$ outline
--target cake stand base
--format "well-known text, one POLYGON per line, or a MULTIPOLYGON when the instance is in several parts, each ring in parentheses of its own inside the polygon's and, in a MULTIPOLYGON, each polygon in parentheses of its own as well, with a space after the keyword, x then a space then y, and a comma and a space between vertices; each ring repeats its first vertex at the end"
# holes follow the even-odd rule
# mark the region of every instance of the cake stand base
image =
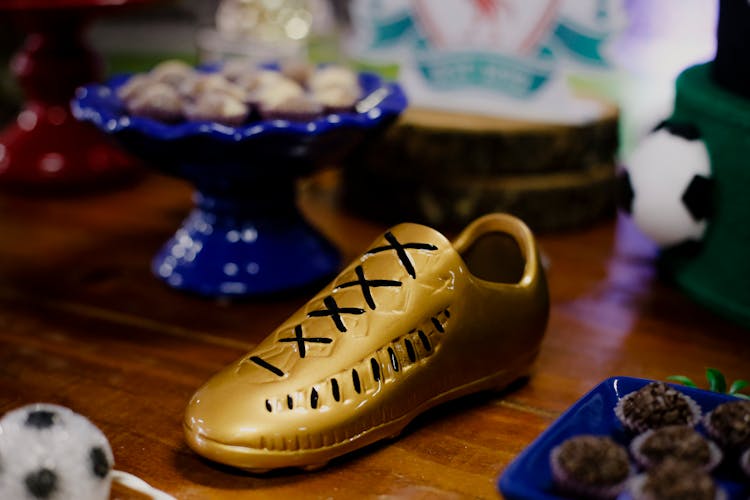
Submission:
POLYGON ((182 226, 152 260, 153 273, 173 288, 206 296, 231 296, 238 297, 271 294, 299 288, 325 280, 338 272, 340 260, 338 252, 325 238, 306 222, 293 205, 273 210, 258 210, 258 205, 248 200, 219 198, 196 193, 196 206, 182 226))

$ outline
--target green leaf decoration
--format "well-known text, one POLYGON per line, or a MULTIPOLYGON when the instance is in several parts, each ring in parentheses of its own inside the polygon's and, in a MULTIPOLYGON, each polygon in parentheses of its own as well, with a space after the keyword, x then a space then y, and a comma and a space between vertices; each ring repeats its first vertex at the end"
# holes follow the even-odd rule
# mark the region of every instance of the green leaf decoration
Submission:
POLYGON ((712 368, 706 368, 706 378, 709 383, 709 390, 720 393, 726 393, 727 386, 725 377, 718 369, 712 368))
POLYGON ((739 391, 750 385, 750 382, 749 382, 745 380, 735 380, 731 385, 729 389, 729 394, 738 395, 739 391))
POLYGON ((670 380, 675 381, 681 384, 689 387, 696 388, 697 386, 689 377, 681 375, 671 375, 673 376, 668 376, 667 379, 670 380))
POLYGON ((743 399, 750 400, 750 395, 745 394, 741 393, 735 393, 734 396, 743 399))

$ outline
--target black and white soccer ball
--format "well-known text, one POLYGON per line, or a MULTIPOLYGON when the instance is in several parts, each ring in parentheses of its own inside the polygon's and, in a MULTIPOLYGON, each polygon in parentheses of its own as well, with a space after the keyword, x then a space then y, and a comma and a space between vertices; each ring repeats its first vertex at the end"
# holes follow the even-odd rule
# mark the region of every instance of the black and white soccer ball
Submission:
POLYGON ((712 178, 709 153, 698 128, 691 124, 664 121, 640 143, 627 162, 624 183, 624 193, 621 197, 621 204, 624 210, 630 213, 637 226, 661 247, 669 247, 690 241, 700 241, 706 231, 713 208, 714 183, 712 178))
POLYGON ((108 500, 112 481, 113 452, 104 434, 86 418, 62 406, 41 403, 25 406, 7 413, 0 421, 0 499, 27 500, 108 500))

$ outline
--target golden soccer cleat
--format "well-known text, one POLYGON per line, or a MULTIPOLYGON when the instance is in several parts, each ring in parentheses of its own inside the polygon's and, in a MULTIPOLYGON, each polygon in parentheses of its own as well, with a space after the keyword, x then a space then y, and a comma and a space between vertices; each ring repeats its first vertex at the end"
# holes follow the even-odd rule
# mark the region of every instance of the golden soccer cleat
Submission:
POLYGON ((341 455, 381 439, 397 435, 417 415, 438 404, 479 390, 504 388, 518 378, 528 375, 545 330, 549 309, 547 286, 532 233, 521 221, 509 215, 491 214, 472 222, 452 244, 438 232, 423 225, 401 224, 386 232, 332 282, 249 353, 216 375, 197 391, 186 410, 184 425, 187 441, 196 452, 215 461, 258 472, 283 467, 316 468, 341 455))

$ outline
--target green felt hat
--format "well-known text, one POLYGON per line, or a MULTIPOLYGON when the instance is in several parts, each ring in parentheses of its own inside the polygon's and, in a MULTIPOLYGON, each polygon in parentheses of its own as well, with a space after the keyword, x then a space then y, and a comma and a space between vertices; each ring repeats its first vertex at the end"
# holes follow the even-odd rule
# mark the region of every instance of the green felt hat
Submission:
POLYGON ((713 62, 688 68, 677 79, 674 111, 670 121, 693 124, 699 129, 709 154, 714 182, 713 203, 713 215, 699 247, 681 246, 664 250, 660 258, 660 266, 679 286, 701 303, 745 325, 750 327, 750 100, 719 85, 714 77, 713 62))

